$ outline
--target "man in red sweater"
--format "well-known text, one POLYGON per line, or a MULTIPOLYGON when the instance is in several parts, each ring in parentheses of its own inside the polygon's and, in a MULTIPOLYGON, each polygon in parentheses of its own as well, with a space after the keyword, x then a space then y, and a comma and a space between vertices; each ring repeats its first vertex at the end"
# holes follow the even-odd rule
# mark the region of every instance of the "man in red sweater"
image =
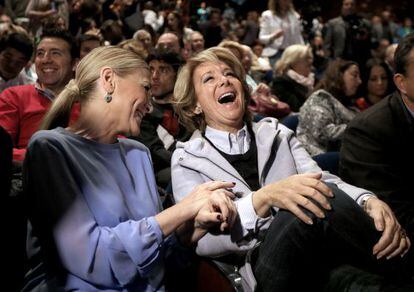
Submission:
MULTIPOLYGON (((14 164, 20 164, 24 159, 27 145, 30 138, 38 129, 44 116, 54 99, 63 89, 72 77, 76 64, 79 53, 68 31, 53 31, 47 31, 43 34, 35 52, 35 63, 38 79, 36 84, 11 87, 7 89, 0 94, 0 126, 4 128, 11 136, 13 143, 13 158, 14 164)), ((76 115, 78 108, 71 114, 76 115)))

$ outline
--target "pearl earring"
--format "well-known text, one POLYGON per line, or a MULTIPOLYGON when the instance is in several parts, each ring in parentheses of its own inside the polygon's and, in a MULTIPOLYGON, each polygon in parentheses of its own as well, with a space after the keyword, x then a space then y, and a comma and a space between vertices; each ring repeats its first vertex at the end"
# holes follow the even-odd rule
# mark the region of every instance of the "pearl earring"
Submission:
POLYGON ((202 113, 202 108, 200 106, 196 106, 195 110, 194 111, 195 114, 198 115, 202 113))

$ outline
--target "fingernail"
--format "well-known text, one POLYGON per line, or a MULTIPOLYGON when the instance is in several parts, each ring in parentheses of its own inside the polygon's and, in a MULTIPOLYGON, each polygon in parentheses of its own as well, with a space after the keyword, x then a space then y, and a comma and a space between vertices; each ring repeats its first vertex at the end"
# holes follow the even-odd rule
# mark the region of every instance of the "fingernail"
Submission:
POLYGON ((332 210, 332 208, 330 204, 328 203, 326 204, 325 205, 325 209, 332 210))
POLYGON ((312 225, 313 225, 313 222, 310 218, 307 222, 307 224, 312 225))
POLYGON ((220 221, 222 220, 222 215, 220 214, 217 215, 217 220, 221 220, 220 221))
POLYGON ((319 214, 318 212, 318 217, 321 218, 325 218, 325 214, 321 212, 319 214))
POLYGON ((233 185, 236 185, 236 182, 232 182, 233 185))

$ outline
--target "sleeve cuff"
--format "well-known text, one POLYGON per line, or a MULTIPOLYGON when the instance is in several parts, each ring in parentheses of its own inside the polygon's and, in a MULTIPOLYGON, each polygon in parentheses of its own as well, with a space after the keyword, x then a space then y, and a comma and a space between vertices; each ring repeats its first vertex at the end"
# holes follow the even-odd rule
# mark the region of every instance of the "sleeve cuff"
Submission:
POLYGON ((262 226, 272 218, 272 215, 264 218, 259 217, 256 213, 254 209, 252 199, 253 191, 246 196, 235 202, 237 206, 237 210, 238 210, 241 223, 243 227, 243 234, 244 236, 251 232, 256 232, 262 226))
POLYGON ((371 193, 366 193, 361 195, 360 195, 356 201, 359 206, 363 207, 364 201, 366 201, 368 198, 373 197, 377 197, 371 193))

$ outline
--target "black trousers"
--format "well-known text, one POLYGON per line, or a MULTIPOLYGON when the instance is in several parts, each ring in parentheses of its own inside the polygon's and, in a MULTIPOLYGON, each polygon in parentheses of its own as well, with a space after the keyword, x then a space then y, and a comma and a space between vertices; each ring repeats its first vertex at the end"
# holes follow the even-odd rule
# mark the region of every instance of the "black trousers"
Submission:
POLYGON ((323 291, 329 279, 329 273, 335 268, 345 264, 351 265, 376 274, 385 276, 399 283, 409 282, 409 273, 414 271, 407 268, 407 257, 389 260, 383 259, 377 260, 372 253, 373 246, 377 243, 381 235, 375 228, 373 221, 350 197, 333 185, 329 185, 335 194, 333 199, 328 199, 332 207, 332 211, 325 211, 325 219, 320 219, 309 212, 306 213, 313 219, 313 225, 307 225, 290 212, 281 209, 276 215, 268 230, 263 242, 259 247, 254 265, 254 271, 258 284, 258 291, 323 291))

